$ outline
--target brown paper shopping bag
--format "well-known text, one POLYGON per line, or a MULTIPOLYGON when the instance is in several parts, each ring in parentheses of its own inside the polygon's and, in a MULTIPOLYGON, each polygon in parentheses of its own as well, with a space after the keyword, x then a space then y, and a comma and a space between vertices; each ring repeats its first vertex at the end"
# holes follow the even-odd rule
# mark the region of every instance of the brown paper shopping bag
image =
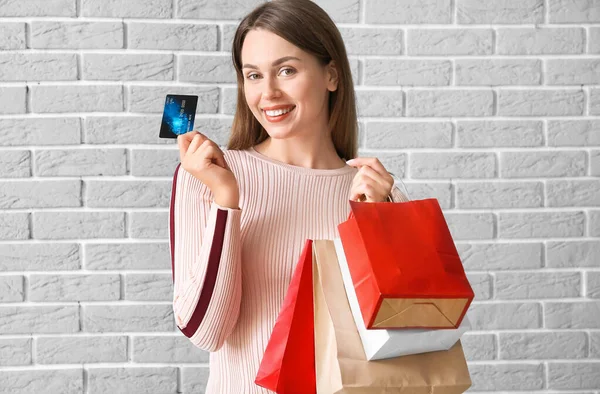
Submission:
POLYGON ((374 361, 367 361, 346 295, 333 241, 329 240, 314 240, 313 245, 313 273, 315 345, 317 394, 461 394, 471 386, 471 380, 460 340, 447 351, 439 351, 374 361))

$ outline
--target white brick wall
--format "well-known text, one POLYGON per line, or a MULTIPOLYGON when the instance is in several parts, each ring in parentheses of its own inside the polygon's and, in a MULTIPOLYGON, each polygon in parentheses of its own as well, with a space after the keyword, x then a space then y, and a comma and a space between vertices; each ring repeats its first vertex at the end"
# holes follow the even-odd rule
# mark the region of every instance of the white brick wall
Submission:
MULTIPOLYGON (((229 52, 236 23, 260 0, 0 0, 0 393, 200 393, 206 384, 208 354, 196 349, 176 330, 171 310, 171 284, 167 221, 172 175, 179 158, 175 144, 157 138, 164 95, 173 92, 199 95, 197 127, 221 144, 226 142, 235 104, 235 80, 229 52)), ((600 0, 319 0, 339 26, 349 51, 359 106, 362 156, 378 155, 389 170, 404 178, 413 198, 439 198, 477 297, 469 313, 475 329, 463 338, 473 382, 472 393, 600 394, 600 0)))

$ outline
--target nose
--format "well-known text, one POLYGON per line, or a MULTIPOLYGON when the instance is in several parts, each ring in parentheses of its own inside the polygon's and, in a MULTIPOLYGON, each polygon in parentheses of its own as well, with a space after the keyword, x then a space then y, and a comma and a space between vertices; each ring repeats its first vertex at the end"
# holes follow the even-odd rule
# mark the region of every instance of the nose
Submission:
POLYGON ((263 95, 266 100, 278 97, 281 93, 276 78, 270 77, 265 79, 263 95))

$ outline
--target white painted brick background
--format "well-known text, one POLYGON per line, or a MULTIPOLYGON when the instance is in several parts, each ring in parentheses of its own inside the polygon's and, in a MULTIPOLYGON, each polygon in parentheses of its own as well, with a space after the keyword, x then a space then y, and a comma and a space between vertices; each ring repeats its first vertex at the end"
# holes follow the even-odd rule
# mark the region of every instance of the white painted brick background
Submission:
MULTIPOLYGON (((0 0, 0 393, 202 393, 206 382, 208 354, 192 346, 175 327, 170 302, 172 295, 167 227, 171 180, 179 158, 175 142, 157 139, 165 93, 199 94, 196 127, 221 144, 226 144, 235 104, 235 80, 229 51, 236 24, 259 0, 0 0)), ((319 0, 342 31, 350 57, 359 106, 362 156, 378 155, 389 170, 404 178, 413 199, 436 197, 440 201, 477 297, 469 313, 475 329, 463 338, 473 382, 472 393, 531 393, 600 394, 600 0, 319 0)))

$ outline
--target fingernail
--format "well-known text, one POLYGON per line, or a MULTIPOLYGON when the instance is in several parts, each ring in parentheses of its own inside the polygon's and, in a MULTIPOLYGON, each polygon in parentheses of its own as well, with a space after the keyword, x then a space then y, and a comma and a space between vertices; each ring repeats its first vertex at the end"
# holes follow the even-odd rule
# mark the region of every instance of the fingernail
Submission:
POLYGON ((354 161, 354 159, 351 159, 345 162, 348 164, 352 164, 354 161))

